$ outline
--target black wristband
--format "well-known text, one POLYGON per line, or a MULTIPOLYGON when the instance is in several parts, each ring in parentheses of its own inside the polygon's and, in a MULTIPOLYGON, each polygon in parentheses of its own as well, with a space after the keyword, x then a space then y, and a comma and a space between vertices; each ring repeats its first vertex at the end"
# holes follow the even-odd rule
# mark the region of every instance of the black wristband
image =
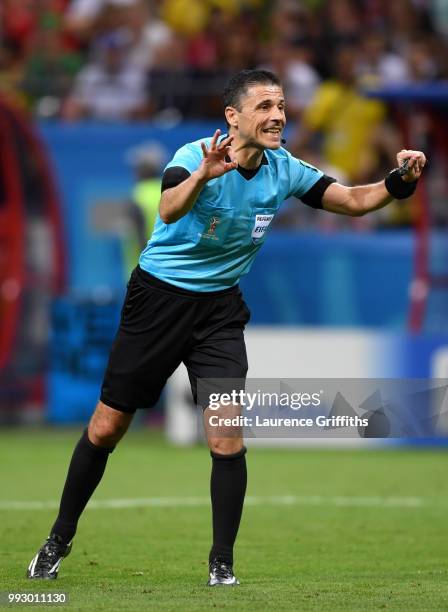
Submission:
POLYGON ((399 173, 399 169, 395 169, 386 177, 385 181, 385 185, 387 190, 392 197, 398 200, 409 198, 415 192, 417 185, 418 179, 412 182, 407 182, 403 181, 399 173))

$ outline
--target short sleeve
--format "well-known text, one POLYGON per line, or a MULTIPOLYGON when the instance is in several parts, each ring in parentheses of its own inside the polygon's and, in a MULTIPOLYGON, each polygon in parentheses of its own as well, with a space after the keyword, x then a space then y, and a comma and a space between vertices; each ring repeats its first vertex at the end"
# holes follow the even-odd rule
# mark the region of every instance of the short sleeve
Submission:
POLYGON ((323 175, 322 171, 309 164, 290 155, 289 156, 289 167, 290 185, 289 196, 294 196, 298 198, 307 193, 323 175))
POLYGON ((197 170, 202 160, 202 151, 198 143, 189 143, 178 149, 171 161, 167 165, 165 169, 166 170, 173 167, 181 167, 187 170, 190 174, 196 170, 197 170))

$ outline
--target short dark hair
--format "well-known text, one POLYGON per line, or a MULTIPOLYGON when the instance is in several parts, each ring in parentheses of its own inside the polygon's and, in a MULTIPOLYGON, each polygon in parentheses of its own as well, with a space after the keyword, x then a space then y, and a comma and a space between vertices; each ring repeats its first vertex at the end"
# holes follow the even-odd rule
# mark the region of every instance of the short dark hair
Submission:
POLYGON ((241 97, 247 93, 248 88, 254 85, 269 84, 281 86, 281 81, 275 74, 267 70, 250 70, 246 69, 239 72, 232 77, 228 83, 223 93, 223 98, 224 108, 231 106, 240 110, 241 97))

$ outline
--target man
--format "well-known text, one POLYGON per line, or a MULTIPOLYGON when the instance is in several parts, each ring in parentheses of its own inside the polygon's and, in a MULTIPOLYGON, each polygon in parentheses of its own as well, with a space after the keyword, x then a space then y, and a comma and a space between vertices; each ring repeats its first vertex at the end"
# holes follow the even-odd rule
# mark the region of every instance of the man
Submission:
MULTIPOLYGON (((212 138, 188 144, 178 150, 163 175, 159 215, 153 235, 142 254, 129 283, 119 328, 110 356, 98 405, 74 452, 62 496, 59 514, 47 540, 30 564, 27 575, 31 578, 55 578, 61 561, 69 553, 79 517, 101 478, 109 455, 126 431, 136 410, 154 405, 167 379, 182 361, 187 366, 193 394, 197 398, 197 378, 244 379, 248 370, 243 332, 250 315, 238 288, 238 279, 247 271, 266 237, 269 225, 284 199, 294 194, 311 206, 346 215, 361 215, 386 205, 395 197, 406 197, 413 192, 426 160, 422 152, 402 151, 397 156, 400 165, 407 159, 407 170, 402 177, 397 169, 383 182, 347 189, 320 171, 294 158, 281 147, 285 123, 285 103, 280 82, 273 73, 258 71, 241 71, 231 79, 224 93, 225 113, 229 134, 222 137, 218 129, 212 138)), ((205 427, 212 458, 211 495, 213 522, 213 542, 209 558, 209 586, 239 584, 233 572, 233 548, 241 517, 246 487, 245 447, 240 433, 208 426, 210 409, 204 406, 205 427)), ((227 416, 238 415, 239 407, 235 405, 227 408, 227 416)))
POLYGON ((386 107, 381 101, 365 97, 359 89, 357 70, 358 47, 353 45, 344 45, 335 50, 333 61, 333 78, 324 82, 319 86, 304 113, 296 135, 291 138, 291 150, 309 159, 312 154, 309 148, 318 135, 321 142, 322 154, 322 163, 338 172, 338 178, 344 177, 354 185, 360 182, 371 181, 378 167, 380 155, 384 155, 393 165, 395 156, 397 138, 393 129, 385 123, 386 107))
POLYGON ((76 77, 72 91, 65 102, 62 115, 67 121, 76 121, 82 118, 88 118, 104 121, 120 121, 146 117, 150 111, 146 93, 146 74, 143 67, 132 64, 129 58, 129 54, 132 47, 132 36, 125 28, 102 35, 98 39, 95 46, 96 53, 94 59, 83 67, 76 77))
POLYGON ((129 160, 134 168, 136 180, 129 202, 124 206, 125 220, 128 224, 129 228, 122 242, 124 260, 126 264, 125 269, 127 279, 135 266, 136 260, 152 234, 158 214, 161 186, 162 172, 168 158, 164 149, 157 143, 147 143, 130 151, 129 160))

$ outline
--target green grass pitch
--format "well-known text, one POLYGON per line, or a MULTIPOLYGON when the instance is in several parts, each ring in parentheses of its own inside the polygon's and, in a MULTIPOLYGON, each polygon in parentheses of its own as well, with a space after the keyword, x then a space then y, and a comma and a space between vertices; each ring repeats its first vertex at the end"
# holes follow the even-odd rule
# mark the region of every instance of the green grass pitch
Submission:
MULTIPOLYGON (((234 589, 206 589, 208 547, 210 543, 210 511, 207 503, 210 461, 206 448, 171 448, 158 434, 131 430, 111 457, 105 476, 94 497, 94 501, 125 500, 119 508, 99 507, 87 509, 82 517, 71 555, 62 563, 57 582, 33 582, 23 578, 29 561, 46 536, 55 515, 55 509, 29 509, 26 504, 13 509, 10 502, 57 502, 72 449, 79 436, 79 430, 4 430, 0 432, 1 497, 0 502, 0 589, 3 593, 2 608, 6 608, 5 593, 67 592, 69 599, 67 610, 203 610, 215 608, 239 610, 448 610, 448 530, 447 453, 441 450, 377 450, 363 451, 250 449, 247 456, 249 471, 249 503, 245 509, 235 554, 235 570, 242 584, 234 589), (141 499, 150 498, 147 506, 141 499)), ((31 609, 50 607, 26 605, 20 607, 31 609)))

